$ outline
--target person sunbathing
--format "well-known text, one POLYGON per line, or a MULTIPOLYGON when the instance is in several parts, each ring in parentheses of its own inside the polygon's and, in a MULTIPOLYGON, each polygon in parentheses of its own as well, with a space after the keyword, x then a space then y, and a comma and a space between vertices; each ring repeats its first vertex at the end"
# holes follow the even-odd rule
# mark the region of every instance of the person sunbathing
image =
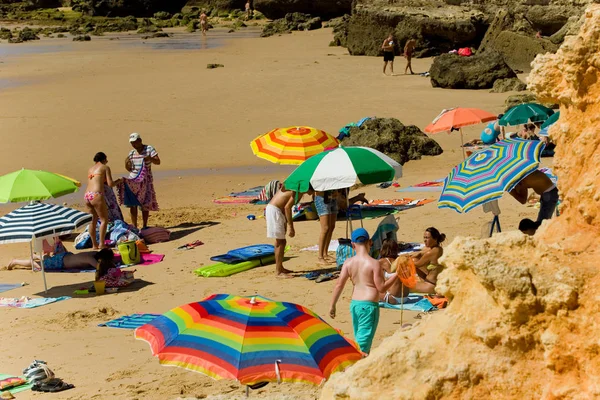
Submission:
POLYGON ((421 251, 411 254, 416 268, 417 275, 423 280, 414 291, 425 293, 434 293, 438 275, 442 271, 443 267, 439 263, 439 259, 443 254, 443 249, 440 245, 446 240, 446 235, 440 232, 435 227, 428 227, 424 234, 424 247, 421 251))
MULTIPOLYGON (((83 252, 75 254, 67 251, 60 240, 56 240, 55 244, 52 252, 44 254, 43 262, 45 271, 78 270, 95 270, 99 259, 108 256, 106 252, 113 253, 108 248, 101 251, 93 251, 83 252)), ((33 264, 31 259, 13 259, 6 268, 7 270, 20 269, 32 269, 36 271, 41 271, 40 258, 38 255, 34 255, 33 264)))

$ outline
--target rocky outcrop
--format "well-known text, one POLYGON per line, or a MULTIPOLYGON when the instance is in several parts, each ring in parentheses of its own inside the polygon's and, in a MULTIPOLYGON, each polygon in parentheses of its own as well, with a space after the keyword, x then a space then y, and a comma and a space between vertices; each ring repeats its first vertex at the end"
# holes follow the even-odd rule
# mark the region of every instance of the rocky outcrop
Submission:
POLYGON ((352 0, 254 0, 254 8, 262 13, 269 19, 276 19, 285 17, 286 14, 296 12, 308 14, 326 19, 341 16, 345 14, 349 14, 351 11, 352 0))
POLYGON ((373 148, 387 155, 401 164, 405 164, 408 160, 418 160, 424 155, 434 156, 442 154, 443 151, 437 142, 427 136, 417 127, 413 125, 407 126, 402 124, 399 120, 392 118, 375 118, 365 122, 359 127, 351 127, 349 133, 349 137, 343 140, 343 146, 363 146, 373 148))
POLYGON ((441 261, 446 267, 438 279, 438 291, 450 299, 449 308, 389 337, 365 359, 360 361, 343 373, 334 375, 324 386, 320 399, 360 399, 379 398, 408 399, 456 399, 473 398, 516 399, 592 399, 600 397, 600 355, 597 293, 600 289, 600 272, 597 267, 597 258, 600 254, 600 175, 596 167, 600 159, 600 136, 595 133, 600 123, 600 63, 597 58, 600 53, 600 6, 594 4, 586 13, 584 24, 577 38, 568 38, 555 55, 544 55, 536 57, 528 84, 542 102, 560 102, 561 118, 549 131, 556 144, 555 167, 563 200, 562 216, 545 222, 533 238, 514 232, 498 234, 490 239, 457 238, 447 249, 441 261))
POLYGON ((245 6, 246 0, 189 0, 185 5, 184 10, 197 9, 207 11, 217 11, 241 10, 245 10, 245 6))
POLYGON ((309 14, 295 13, 291 13, 282 18, 271 22, 265 25, 262 30, 261 37, 268 37, 277 34, 289 33, 293 31, 314 30, 322 27, 322 20, 318 17, 313 17, 309 14))
POLYGON ((511 78, 516 78, 516 75, 504 61, 499 53, 489 51, 485 54, 479 54, 469 57, 464 57, 453 54, 444 54, 435 58, 429 72, 432 86, 436 87, 458 89, 481 89, 492 88, 496 80, 511 78))
POLYGON ((109 16, 113 17, 120 16, 126 16, 133 15, 137 17, 152 17, 156 12, 163 11, 171 13, 178 13, 185 5, 188 0, 72 0, 73 7, 85 12, 90 15, 109 16))
POLYGON ((527 86, 524 82, 517 78, 509 78, 507 79, 500 79, 495 81, 491 90, 489 91, 492 93, 503 93, 511 91, 522 91, 526 90, 527 86))

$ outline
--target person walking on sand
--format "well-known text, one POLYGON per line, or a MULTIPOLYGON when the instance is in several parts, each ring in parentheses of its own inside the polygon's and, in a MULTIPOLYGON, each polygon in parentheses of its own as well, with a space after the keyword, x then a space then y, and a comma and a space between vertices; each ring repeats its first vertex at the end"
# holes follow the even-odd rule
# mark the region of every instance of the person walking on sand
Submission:
MULTIPOLYGON (((291 238, 295 237, 295 232, 292 215, 292 208, 295 202, 296 191, 286 190, 283 186, 273 197, 268 204, 265 210, 265 216, 267 227, 267 237, 275 240, 275 249, 276 275, 279 277, 289 277, 293 271, 288 270, 283 267, 283 260, 285 249, 287 243, 286 234, 291 238)), ((311 188, 308 192, 311 196, 314 192, 311 188)))
POLYGON ((138 206, 142 211, 142 230, 148 226, 148 220, 150 211, 158 211, 159 208, 153 183, 151 164, 160 165, 161 161, 157 152, 153 146, 144 144, 141 137, 138 133, 132 133, 129 137, 129 142, 133 148, 130 152, 125 160, 125 169, 130 172, 129 177, 122 180, 117 186, 119 203, 129 208, 132 225, 137 228, 138 206))
POLYGON ((536 222, 540 223, 545 219, 551 219, 554 213, 559 200, 559 195, 557 187, 547 175, 540 171, 537 170, 528 175, 517 184, 509 193, 518 201, 522 204, 526 204, 528 199, 528 189, 533 189, 534 192, 541 196, 540 201, 540 208, 536 222))
POLYGON ((249 20, 253 17, 252 16, 251 2, 252 1, 248 0, 247 1, 245 4, 246 19, 249 20))
POLYGON ((394 40, 393 35, 391 32, 388 37, 383 41, 382 48, 384 55, 384 59, 383 74, 386 75, 386 69, 389 61, 391 74, 393 77, 394 73, 393 68, 393 64, 395 56, 394 51, 394 40))
POLYGON ((203 11, 200 16, 199 19, 202 34, 205 36, 208 29, 208 21, 207 16, 204 11, 203 11))
POLYGON ((108 222, 108 211, 107 204, 105 200, 105 183, 110 187, 114 187, 120 180, 113 181, 110 167, 107 164, 108 162, 106 154, 102 152, 97 152, 93 159, 95 164, 88 170, 88 182, 85 194, 84 193, 85 206, 88 212, 93 216, 89 227, 89 231, 94 251, 105 247, 105 239, 108 222), (96 231, 98 219, 100 222, 99 243, 97 240, 96 231))
POLYGON ((411 75, 414 74, 411 62, 413 53, 416 45, 416 41, 413 39, 411 39, 406 42, 404 49, 404 56, 407 60, 407 64, 405 68, 405 74, 406 76, 408 70, 410 70, 411 75))
POLYGON ((399 279, 396 273, 391 274, 390 279, 384 280, 384 274, 378 262, 369 255, 370 249, 372 244, 368 232, 363 228, 358 228, 351 233, 352 245, 357 254, 353 257, 349 258, 344 262, 340 276, 334 290, 329 314, 333 320, 336 316, 336 304, 349 277, 354 286, 350 308, 352 319, 354 337, 362 352, 367 356, 370 351, 379 320, 379 303, 380 293, 385 293, 399 279))

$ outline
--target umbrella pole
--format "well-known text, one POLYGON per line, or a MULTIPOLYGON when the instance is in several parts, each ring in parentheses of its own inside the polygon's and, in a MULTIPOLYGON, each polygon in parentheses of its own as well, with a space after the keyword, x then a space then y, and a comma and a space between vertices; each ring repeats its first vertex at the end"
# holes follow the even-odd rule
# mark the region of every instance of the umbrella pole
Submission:
POLYGON ((30 242, 30 256, 32 272, 34 271, 34 257, 33 242, 33 238, 30 242))
POLYGON ((41 254, 40 259, 40 263, 42 274, 44 285, 44 292, 47 293, 47 284, 45 274, 44 262, 43 257, 44 259, 43 253, 43 249, 40 254, 41 254))
POLYGON ((463 155, 463 160, 467 159, 466 158, 466 155, 464 145, 464 140, 463 135, 462 128, 460 128, 461 142, 461 147, 463 155))
MULTIPOLYGON (((401 322, 400 324, 402 329, 403 323, 403 304, 404 296, 403 294, 404 284, 405 283, 401 282, 401 322)), ((398 272, 397 270, 396 272, 398 272)))
POLYGON ((346 198, 347 212, 346 210, 347 216, 346 234, 346 238, 351 238, 349 237, 348 224, 350 228, 350 231, 353 231, 352 226, 352 220, 349 208, 349 198, 350 188, 346 188, 346 198))

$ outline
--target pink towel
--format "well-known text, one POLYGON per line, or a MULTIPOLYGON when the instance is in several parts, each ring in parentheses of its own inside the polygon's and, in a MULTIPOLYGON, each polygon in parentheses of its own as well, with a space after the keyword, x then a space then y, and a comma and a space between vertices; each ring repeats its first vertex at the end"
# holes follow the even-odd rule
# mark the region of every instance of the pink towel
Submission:
MULTIPOLYGON (((161 262, 162 262, 165 256, 164 254, 141 254, 141 263, 135 265, 141 265, 145 266, 155 264, 161 262)), ((119 254, 115 254, 115 261, 117 264, 121 262, 121 257, 119 254)))

